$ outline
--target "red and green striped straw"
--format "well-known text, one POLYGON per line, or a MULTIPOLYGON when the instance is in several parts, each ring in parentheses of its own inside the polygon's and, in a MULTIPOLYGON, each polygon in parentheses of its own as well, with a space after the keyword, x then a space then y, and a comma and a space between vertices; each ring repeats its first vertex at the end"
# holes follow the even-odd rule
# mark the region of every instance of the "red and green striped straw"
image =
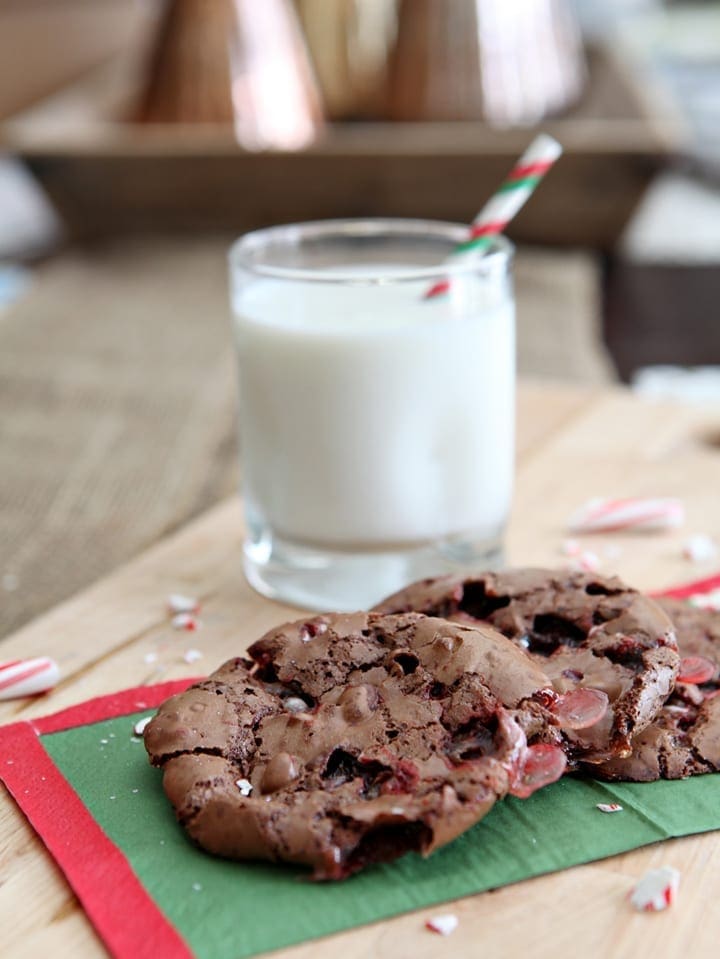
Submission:
MULTIPOLYGON (((533 193, 548 171, 562 154, 562 146, 548 134, 539 134, 522 155, 507 177, 471 223, 468 239, 453 249, 452 256, 488 249, 496 236, 503 231, 533 193)), ((426 300, 447 292, 451 283, 448 278, 435 283, 425 294, 426 300)))

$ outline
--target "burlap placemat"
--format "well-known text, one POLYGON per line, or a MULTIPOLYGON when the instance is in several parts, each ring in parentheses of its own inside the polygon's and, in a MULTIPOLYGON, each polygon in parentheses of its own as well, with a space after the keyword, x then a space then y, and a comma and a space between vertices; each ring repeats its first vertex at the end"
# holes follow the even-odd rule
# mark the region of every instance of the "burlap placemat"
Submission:
POLYGON ((226 241, 140 242, 65 254, 42 268, 32 291, 0 320, 0 578, 0 636, 90 582, 232 491, 237 478, 234 433, 234 371, 227 303, 226 241))

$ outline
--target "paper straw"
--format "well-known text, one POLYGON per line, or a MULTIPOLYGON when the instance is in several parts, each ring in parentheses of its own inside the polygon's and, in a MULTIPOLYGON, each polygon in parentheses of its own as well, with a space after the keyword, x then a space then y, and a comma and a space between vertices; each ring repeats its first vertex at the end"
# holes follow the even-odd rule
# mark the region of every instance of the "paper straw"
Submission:
MULTIPOLYGON (((454 249, 451 256, 487 249, 498 234, 502 233, 535 190, 545 175, 562 153, 562 146, 548 134, 540 134, 522 155, 507 177, 477 215, 471 224, 468 239, 454 249)), ((435 283, 425 294, 425 298, 431 298, 447 291, 450 285, 448 278, 435 283)))

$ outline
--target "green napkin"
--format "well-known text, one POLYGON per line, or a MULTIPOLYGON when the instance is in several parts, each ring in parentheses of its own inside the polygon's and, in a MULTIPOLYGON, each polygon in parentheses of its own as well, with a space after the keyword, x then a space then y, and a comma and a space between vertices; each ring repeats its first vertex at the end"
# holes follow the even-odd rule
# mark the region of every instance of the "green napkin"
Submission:
POLYGON ((42 744, 110 839, 123 851, 143 886, 200 959, 238 959, 441 902, 623 852, 656 841, 720 828, 720 775, 699 776, 686 781, 611 785, 568 777, 522 801, 511 798, 499 803, 479 825, 425 861, 412 854, 390 865, 374 867, 340 884, 310 883, 305 872, 290 867, 235 863, 214 858, 194 848, 185 838, 161 789, 161 773, 149 766, 142 742, 133 735, 133 723, 154 710, 41 736, 42 744), (596 803, 620 802, 624 811, 607 815, 597 810, 596 803))

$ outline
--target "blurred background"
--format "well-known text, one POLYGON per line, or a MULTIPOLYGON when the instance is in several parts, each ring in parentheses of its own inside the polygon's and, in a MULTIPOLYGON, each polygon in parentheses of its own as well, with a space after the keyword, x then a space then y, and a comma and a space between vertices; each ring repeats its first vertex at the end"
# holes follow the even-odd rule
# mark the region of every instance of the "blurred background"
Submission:
POLYGON ((224 256, 230 239, 249 228, 313 218, 394 214, 469 222, 540 126, 561 140, 566 153, 508 231, 516 245, 520 375, 593 386, 622 381, 644 394, 704 403, 720 401, 720 3, 622 0, 0 0, 0 636, 103 574, 236 488, 235 390, 224 256))

